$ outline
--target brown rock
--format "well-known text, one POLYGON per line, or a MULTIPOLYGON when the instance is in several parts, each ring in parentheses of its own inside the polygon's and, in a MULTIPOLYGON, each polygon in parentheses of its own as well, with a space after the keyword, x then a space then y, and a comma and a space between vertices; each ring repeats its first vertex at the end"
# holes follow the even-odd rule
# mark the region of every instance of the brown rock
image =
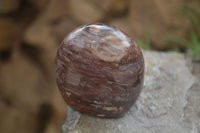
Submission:
POLYGON ((61 133, 61 126, 57 127, 55 123, 56 122, 50 121, 52 122, 48 123, 47 127, 44 132, 45 133, 61 133))
POLYGON ((98 0, 91 0, 91 2, 94 2, 96 4, 106 12, 110 14, 118 15, 122 13, 128 8, 129 2, 131 0, 100 0, 102 1, 98 0))
POLYGON ((83 24, 92 23, 98 21, 102 18, 103 18, 104 13, 103 12, 100 8, 91 2, 87 0, 69 0, 69 2, 71 14, 72 17, 83 24))
POLYGON ((56 37, 55 32, 53 32, 53 28, 52 27, 51 22, 55 21, 61 17, 62 17, 68 14, 67 5, 67 1, 65 0, 51 0, 49 4, 45 11, 41 13, 38 17, 30 26, 25 32, 24 41, 29 44, 33 46, 43 50, 43 52, 41 52, 41 59, 48 74, 50 74, 49 77, 52 78, 54 77, 54 60, 56 51, 59 44, 56 37))
POLYGON ((32 62, 18 51, 14 51, 14 52, 9 62, 7 62, 3 64, 1 64, 0 71, 0 85, 1 83, 0 92, 1 96, 11 102, 11 104, 17 107, 27 111, 30 112, 35 113, 35 114, 39 112, 42 105, 45 104, 50 104, 50 103, 52 96, 52 87, 51 89, 52 82, 48 83, 47 79, 43 74, 43 73, 37 65, 32 62))
POLYGON ((134 35, 138 33, 136 32, 137 33, 132 32, 132 31, 128 22, 127 18, 125 17, 123 18, 117 19, 113 19, 113 20, 109 22, 109 24, 116 27, 120 29, 126 33, 133 39, 135 39, 134 36, 134 35))
POLYGON ((67 110, 67 106, 63 99, 62 98, 61 94, 60 93, 56 87, 54 90, 53 102, 52 103, 53 110, 54 114, 53 112, 51 119, 52 118, 48 124, 45 130, 45 133, 57 133, 61 132, 61 126, 65 120, 67 110))
POLYGON ((45 49, 52 48, 52 47, 56 47, 57 44, 55 36, 53 33, 51 26, 41 20, 40 22, 40 20, 35 22, 27 29, 27 31, 25 33, 24 39, 27 43, 35 46, 38 47, 45 49))
POLYGON ((17 108, 9 105, 9 104, 3 102, 1 98, 0 105, 0 114, 1 118, 0 121, 0 125, 1 133, 35 133, 37 130, 37 126, 38 118, 37 116, 20 109, 17 108))
POLYGON ((35 0, 27 0, 32 3, 41 11, 37 18, 30 27, 31 27, 36 24, 45 24, 49 25, 52 21, 54 21, 58 19, 60 19, 60 17, 67 16, 69 14, 68 5, 68 1, 66 0, 42 0, 42 2, 38 0, 34 1, 35 0))
POLYGON ((51 1, 53 0, 25 0, 27 1, 36 7, 37 7, 38 10, 41 11, 45 9, 47 5, 48 6, 50 2, 51 1))
POLYGON ((24 40, 28 43, 41 48, 48 49, 56 49, 58 44, 56 38, 56 37, 52 29, 51 22, 55 21, 58 19, 59 19, 68 14, 67 5, 67 1, 63 0, 52 0, 48 5, 48 6, 45 11, 41 13, 39 17, 35 20, 25 32, 24 40))
MULTIPOLYGON (((42 10, 43 6, 45 7, 39 15, 35 21, 31 23, 30 27, 26 28, 24 39, 23 37, 25 43, 19 48, 15 49, 9 61, 1 64, 0 69, 0 85, 1 83, 0 91, 1 97, 5 98, 9 102, 12 107, 16 107, 20 109, 19 113, 24 113, 25 112, 31 113, 34 115, 38 114, 42 116, 47 105, 48 108, 47 113, 51 118, 50 123, 45 126, 45 123, 48 123, 49 119, 44 118, 44 120, 37 120, 38 128, 44 128, 41 130, 47 131, 49 129, 56 129, 53 131, 60 131, 60 126, 62 122, 65 118, 65 112, 67 107, 59 93, 57 87, 55 80, 54 61, 56 51, 59 44, 55 35, 55 32, 53 31, 51 23, 64 16, 68 15, 67 0, 52 0, 48 2, 44 0, 44 3, 38 3, 35 1, 30 0, 29 2, 33 2, 32 4, 36 5, 38 9, 42 10), (51 109, 53 113, 48 114, 51 109), (45 2, 47 2, 47 6, 45 6, 45 2), (26 45, 24 48, 24 44, 26 45), (26 54, 24 53, 26 50, 26 54), (48 129, 44 129, 46 127, 48 129)), ((34 125, 29 124, 28 120, 26 118, 27 124, 21 124, 28 127, 30 126, 36 128, 34 125)), ((10 127, 8 122, 2 125, 6 128, 10 127)), ((11 28, 7 28, 9 32, 13 30, 11 28)), ((16 38, 19 33, 17 31, 17 35, 12 38, 16 38)), ((24 128, 17 124, 16 125, 20 128, 24 128)), ((17 24, 10 24, 11 26, 15 26, 17 24)), ((7 113, 3 112, 0 114, 4 115, 7 113)), ((40 129, 30 131, 36 132, 40 129)), ((0 35, 4 35, 1 31, 0 35)), ((20 131, 24 129, 19 129, 20 131)), ((19 118, 21 115, 19 114, 19 118)), ((10 132, 14 132, 13 130, 10 132)), ((17 27, 12 28, 14 29, 17 27)), ((8 131, 9 129, 5 130, 8 131)))
POLYGON ((16 23, 12 22, 11 20, 7 19, 0 18, 0 51, 3 51, 15 46, 16 45, 19 43, 19 36, 20 38, 19 31, 19 27, 16 26, 16 23))
POLYGON ((24 40, 27 43, 39 49, 42 49, 42 51, 40 54, 40 62, 42 62, 44 70, 48 76, 47 78, 51 78, 49 79, 52 83, 52 81, 55 81, 54 75, 54 60, 56 53, 57 47, 59 46, 57 40, 57 39, 52 29, 51 25, 46 22, 47 21, 42 18, 41 18, 36 21, 29 27, 25 33, 24 40))
POLYGON ((24 40, 26 43, 42 50, 39 57, 40 58, 40 62, 42 62, 42 66, 41 70, 43 70, 45 75, 45 82, 49 84, 48 87, 48 91, 49 89, 51 90, 50 94, 53 94, 47 99, 51 101, 51 105, 53 109, 54 114, 52 115, 56 115, 60 118, 62 115, 61 106, 63 109, 63 111, 67 111, 64 108, 67 106, 63 106, 64 102, 61 98, 60 94, 58 93, 57 86, 55 80, 54 61, 56 53, 57 48, 60 44, 57 40, 57 38, 52 26, 56 26, 49 23, 57 20, 55 19, 60 19, 60 17, 62 17, 67 14, 67 10, 65 10, 67 5, 65 0, 61 0, 55 1, 57 0, 52 0, 49 4, 46 10, 37 18, 35 22, 33 22, 31 26, 26 30, 24 40), (59 103, 58 103, 54 101, 59 101, 59 103))
POLYGON ((64 38, 71 32, 76 28, 78 27, 78 23, 77 25, 72 19, 68 18, 64 18, 62 19, 61 19, 57 22, 54 24, 53 29, 54 32, 57 37, 58 42, 61 43, 64 38))
POLYGON ((59 18, 65 16, 69 15, 69 5, 68 0, 51 0, 47 9, 45 13, 46 17, 50 20, 54 20, 59 18))
POLYGON ((64 119, 65 120, 66 113, 67 109, 67 106, 62 97, 62 96, 57 88, 57 86, 54 91, 53 99, 52 104, 55 114, 54 117, 54 122, 58 124, 60 127, 61 121, 62 123, 64 119))
POLYGON ((62 17, 68 14, 67 5, 65 0, 54 0, 49 3, 49 4, 45 11, 37 18, 35 22, 32 23, 25 33, 24 41, 28 44, 34 47, 38 48, 42 50, 42 52, 40 52, 40 62, 42 62, 42 68, 40 69, 44 70, 45 78, 46 78, 45 83, 48 83, 48 89, 46 90, 51 90, 51 97, 47 97, 51 105, 53 111, 50 122, 46 125, 45 133, 54 132, 60 132, 61 128, 60 126, 63 120, 65 119, 67 107, 62 98, 62 97, 58 91, 57 86, 55 80, 55 74, 54 65, 57 48, 59 46, 60 42, 58 42, 58 38, 61 38, 68 29, 67 30, 61 26, 64 26, 70 27, 74 24, 70 21, 66 23, 65 19, 63 24, 62 17))
POLYGON ((19 7, 20 3, 20 0, 0 0, 0 14, 9 13, 16 11, 19 7))
POLYGON ((24 41, 29 44, 33 46, 43 50, 41 53, 40 57, 44 65, 45 69, 47 69, 47 73, 51 73, 51 76, 49 77, 53 77, 54 74, 52 74, 54 71, 53 67, 55 54, 59 43, 57 42, 56 37, 54 33, 50 24, 50 21, 51 19, 48 11, 45 11, 44 13, 40 15, 36 21, 31 24, 29 28, 25 31, 24 41))
MULTIPOLYGON (((171 0, 167 1, 163 0, 157 0, 149 1, 141 0, 143 1, 132 0, 131 2, 130 9, 129 24, 132 30, 135 34, 135 37, 138 38, 142 39, 147 31, 150 31, 152 34, 152 44, 156 47, 160 49, 162 49, 174 46, 174 44, 168 44, 163 41, 163 37, 166 35, 182 36, 182 37, 186 35, 189 27, 189 24, 187 20, 180 14, 179 9, 182 7, 184 0, 171 0)), ((185 4, 187 4, 186 1, 185 4)))

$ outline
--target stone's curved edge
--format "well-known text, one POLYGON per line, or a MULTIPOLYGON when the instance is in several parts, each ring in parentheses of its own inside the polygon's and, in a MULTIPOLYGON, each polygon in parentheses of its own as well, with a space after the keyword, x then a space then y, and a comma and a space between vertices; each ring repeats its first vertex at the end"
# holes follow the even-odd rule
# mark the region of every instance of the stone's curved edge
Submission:
POLYGON ((77 122, 78 122, 81 115, 80 112, 76 111, 69 107, 68 106, 67 117, 65 122, 62 126, 62 133, 67 133, 76 126, 77 122))
POLYGON ((142 53, 140 49, 133 40, 126 35, 121 31, 117 29, 114 29, 109 26, 105 25, 94 24, 90 24, 77 29, 65 38, 57 52, 55 63, 56 78, 58 87, 66 103, 72 108, 79 111, 87 114, 104 118, 113 118, 122 117, 128 110, 136 101, 141 91, 143 85, 144 77, 144 61, 142 53))

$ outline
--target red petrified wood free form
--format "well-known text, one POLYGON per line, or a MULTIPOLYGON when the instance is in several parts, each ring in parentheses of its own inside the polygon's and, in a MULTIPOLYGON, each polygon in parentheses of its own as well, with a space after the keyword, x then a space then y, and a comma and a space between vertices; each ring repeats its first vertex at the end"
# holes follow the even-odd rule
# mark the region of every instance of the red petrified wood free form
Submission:
POLYGON ((69 106, 74 109, 94 116, 110 118, 114 118, 123 116, 136 101, 141 91, 143 85, 144 75, 144 61, 142 53, 140 49, 133 40, 124 33, 118 29, 113 27, 102 24, 89 24, 81 27, 75 30, 66 37, 63 41, 60 47, 57 52, 55 70, 56 68, 56 77, 58 86, 64 99, 69 106))

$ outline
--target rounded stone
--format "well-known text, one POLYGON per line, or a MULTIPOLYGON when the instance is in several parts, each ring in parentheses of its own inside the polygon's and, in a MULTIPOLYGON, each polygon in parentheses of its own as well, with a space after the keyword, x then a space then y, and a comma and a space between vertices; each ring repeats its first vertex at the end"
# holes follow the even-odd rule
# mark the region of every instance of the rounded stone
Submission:
POLYGON ((57 83, 60 91, 64 99, 68 105, 72 108, 81 112, 100 117, 113 118, 119 117, 123 116, 136 101, 141 91, 143 85, 144 75, 144 61, 142 53, 140 49, 135 42, 124 33, 120 30, 114 27, 102 24, 91 24, 80 27, 69 34, 63 41, 57 52, 55 67, 57 83))

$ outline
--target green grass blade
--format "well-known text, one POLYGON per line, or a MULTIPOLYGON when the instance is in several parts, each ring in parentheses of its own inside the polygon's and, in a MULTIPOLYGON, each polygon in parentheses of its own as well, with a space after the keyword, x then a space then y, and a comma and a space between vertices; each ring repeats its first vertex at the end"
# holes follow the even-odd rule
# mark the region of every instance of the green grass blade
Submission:
POLYGON ((198 39, 198 38, 194 32, 191 33, 192 49, 194 57, 195 58, 200 58, 200 43, 198 39))
POLYGON ((190 47, 189 43, 190 44, 186 39, 179 37, 177 37, 169 35, 167 36, 166 36, 163 38, 165 42, 174 43, 180 44, 181 45, 187 48, 191 48, 190 47))
POLYGON ((150 50, 151 49, 149 45, 144 42, 146 41, 136 40, 136 42, 140 48, 147 50, 150 50))
POLYGON ((149 31, 148 30, 145 34, 145 42, 148 47, 149 48, 150 48, 151 42, 151 32, 149 31))
POLYGON ((136 43, 143 49, 147 50, 151 50, 151 32, 148 30, 145 34, 144 39, 142 40, 136 40, 136 43))
POLYGON ((197 1, 200 6, 200 0, 197 0, 197 1))
POLYGON ((184 8, 192 13, 198 17, 200 17, 200 10, 193 8, 194 7, 185 6, 184 8))
POLYGON ((194 19, 196 18, 190 14, 186 8, 182 8, 182 10, 181 10, 184 16, 187 17, 194 26, 196 30, 200 37, 200 23, 196 20, 198 19, 194 19))

